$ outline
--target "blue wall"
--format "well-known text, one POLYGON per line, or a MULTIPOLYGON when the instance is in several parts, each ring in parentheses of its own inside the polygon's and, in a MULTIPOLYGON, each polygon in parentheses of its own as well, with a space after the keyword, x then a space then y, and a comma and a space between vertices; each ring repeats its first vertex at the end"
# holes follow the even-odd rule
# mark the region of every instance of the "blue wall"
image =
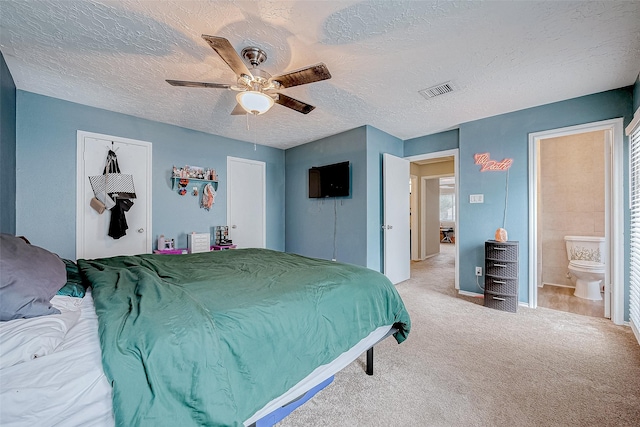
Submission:
POLYGON ((403 157, 403 141, 370 126, 359 128, 286 150, 286 251, 332 260, 334 252, 334 208, 337 213, 336 257, 338 261, 361 265, 382 272, 383 261, 382 220, 382 153, 388 153, 403 157), (351 162, 352 185, 350 198, 324 199, 308 199, 308 169, 313 166, 320 166, 347 160, 351 162))
MULTIPOLYGON (((631 120, 632 88, 628 87, 492 117, 459 125, 459 186, 460 208, 459 214, 460 290, 472 292, 482 292, 476 285, 474 267, 484 265, 484 241, 494 237, 495 230, 502 225, 507 172, 479 172, 479 166, 474 164, 474 154, 488 152, 493 160, 501 160, 508 157, 515 159, 509 173, 509 188, 506 226, 510 240, 520 241, 520 262, 519 269, 520 279, 519 299, 528 303, 528 133, 623 117, 625 125, 631 120), (484 204, 469 204, 469 194, 484 194, 484 204)), ((434 135, 405 141, 405 156, 427 153, 456 147, 450 130, 444 135, 434 135), (430 145, 427 140, 438 141, 430 145), (441 142, 448 140, 447 145, 441 142)), ((625 176, 628 176, 628 141, 625 137, 625 176)), ((625 187, 625 211, 628 211, 628 192, 625 187)), ((625 222, 628 228, 628 213, 625 222)))
POLYGON ((14 234, 16 230, 16 87, 2 54, 0 52, 0 233, 14 234))
POLYGON ((327 259, 334 259, 334 223, 337 229, 335 239, 336 260, 343 262, 367 266, 367 171, 367 127, 361 127, 286 150, 286 251, 303 255, 327 259), (326 165, 349 160, 351 169, 351 196, 343 198, 308 199, 308 171, 309 167, 326 165))
POLYGON ((154 238, 160 234, 176 238, 177 246, 186 247, 186 233, 193 231, 210 231, 212 226, 226 224, 226 156, 232 156, 266 162, 267 186, 267 247, 284 251, 284 150, 257 145, 256 152, 253 144, 129 116, 18 90, 17 95, 17 213, 16 228, 18 233, 29 237, 33 243, 53 251, 66 258, 75 258, 76 206, 76 168, 77 130, 92 132, 152 142, 153 146, 153 200, 152 213, 154 238), (194 197, 179 196, 176 191, 172 191, 169 176, 172 166, 190 164, 215 168, 220 177, 216 202, 210 212, 200 208, 194 197))
POLYGON ((404 157, 409 157, 420 154, 424 154, 455 149, 459 147, 459 129, 454 129, 436 134, 428 135, 411 139, 404 142, 404 157))

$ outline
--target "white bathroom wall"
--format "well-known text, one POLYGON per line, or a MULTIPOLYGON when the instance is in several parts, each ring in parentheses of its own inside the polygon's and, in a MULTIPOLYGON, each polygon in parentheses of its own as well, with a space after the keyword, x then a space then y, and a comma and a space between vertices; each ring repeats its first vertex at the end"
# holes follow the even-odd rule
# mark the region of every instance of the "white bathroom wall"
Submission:
POLYGON ((605 220, 604 131, 600 131, 543 140, 540 145, 540 176, 539 224, 542 252, 542 283, 569 286, 574 286, 566 276, 568 263, 563 237, 568 235, 605 236, 605 220))

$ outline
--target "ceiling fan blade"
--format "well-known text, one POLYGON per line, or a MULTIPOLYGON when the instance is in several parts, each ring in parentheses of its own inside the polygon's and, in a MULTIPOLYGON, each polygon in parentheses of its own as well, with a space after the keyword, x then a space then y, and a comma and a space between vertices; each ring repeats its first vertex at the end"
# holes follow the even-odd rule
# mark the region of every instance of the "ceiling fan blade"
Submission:
POLYGON ((282 94, 278 93, 276 98, 274 99, 275 103, 276 103, 304 114, 307 114, 312 111, 316 107, 311 105, 282 94))
POLYGON ((227 39, 220 37, 206 35, 202 35, 202 38, 209 43, 209 44, 236 74, 238 76, 244 74, 251 77, 253 76, 241 58, 227 39))
POLYGON ((236 104, 235 108, 232 110, 231 115, 246 115, 247 113, 247 112, 240 104, 236 104))
POLYGON ((284 74, 272 77, 271 80, 276 81, 284 88, 311 83, 323 80, 330 79, 331 75, 328 69, 324 63, 320 63, 315 65, 311 66, 284 74))
POLYGON ((231 85, 225 84, 216 83, 198 82, 187 81, 173 80, 167 80, 165 81, 173 86, 196 87, 210 88, 229 89, 231 85))

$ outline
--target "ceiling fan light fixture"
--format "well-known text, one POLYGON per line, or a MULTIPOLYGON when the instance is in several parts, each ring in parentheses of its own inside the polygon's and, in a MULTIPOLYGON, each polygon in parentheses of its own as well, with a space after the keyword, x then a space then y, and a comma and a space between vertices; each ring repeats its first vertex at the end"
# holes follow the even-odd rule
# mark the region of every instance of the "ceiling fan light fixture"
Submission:
POLYGON ((236 99, 240 106, 250 114, 259 115, 268 111, 274 104, 273 98, 261 92, 255 91, 245 91, 237 94, 236 99))
POLYGON ((236 85, 206 82, 197 82, 178 80, 166 80, 173 86, 205 88, 228 89, 240 92, 236 97, 238 103, 230 114, 235 115, 243 115, 247 113, 255 115, 265 114, 276 102, 282 106, 306 115, 313 110, 314 106, 275 91, 282 89, 331 79, 331 75, 325 64, 321 63, 274 76, 261 69, 257 68, 266 58, 266 53, 257 47, 248 47, 242 50, 242 58, 227 39, 220 37, 202 34, 202 37, 229 67, 236 75, 236 85), (244 60, 252 64, 250 71, 244 60))

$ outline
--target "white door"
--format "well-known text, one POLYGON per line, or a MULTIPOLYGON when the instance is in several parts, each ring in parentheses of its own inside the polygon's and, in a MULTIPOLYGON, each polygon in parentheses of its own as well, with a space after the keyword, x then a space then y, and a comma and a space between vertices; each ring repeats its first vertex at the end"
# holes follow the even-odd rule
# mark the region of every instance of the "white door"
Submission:
POLYGON ((384 222, 383 226, 384 232, 384 274, 395 284, 408 279, 410 275, 410 238, 409 215, 410 198, 409 187, 410 166, 408 161, 386 153, 383 156, 383 186, 384 222))
POLYGON ((151 252, 152 245, 151 222, 151 143, 112 136, 77 131, 77 176, 76 257, 88 259, 121 255, 131 255, 151 252), (117 156, 121 172, 133 175, 136 197, 130 210, 124 213, 128 227, 124 236, 118 239, 107 236, 112 213, 108 210, 99 215, 89 204, 94 195, 89 179, 89 175, 99 175, 103 173, 107 154, 110 149, 114 150, 117 156))
POLYGON ((266 164, 263 162, 231 157, 227 157, 227 198, 227 222, 229 226, 229 237, 238 248, 266 248, 266 164))

